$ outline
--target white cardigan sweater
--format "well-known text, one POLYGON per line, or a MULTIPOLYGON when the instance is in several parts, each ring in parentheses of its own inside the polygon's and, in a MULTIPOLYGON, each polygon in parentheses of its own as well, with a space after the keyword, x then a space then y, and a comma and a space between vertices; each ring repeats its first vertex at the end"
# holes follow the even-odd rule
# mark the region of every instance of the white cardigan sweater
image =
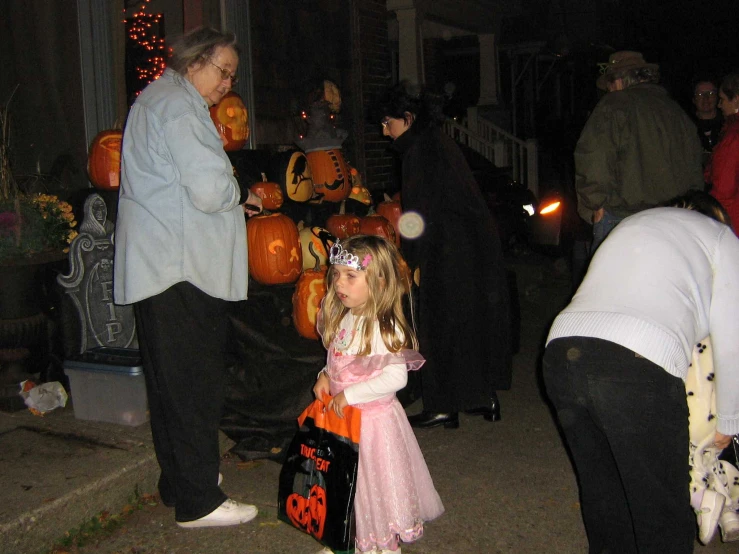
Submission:
POLYGON ((650 360, 671 374, 685 380, 693 346, 699 341, 710 335, 713 345, 717 408, 718 430, 725 434, 739 434, 739 241, 730 228, 696 212, 675 208, 654 208, 629 217, 615 228, 595 253, 583 282, 570 303, 556 318, 549 332, 547 343, 558 338, 575 336, 598 338, 619 344, 650 360))

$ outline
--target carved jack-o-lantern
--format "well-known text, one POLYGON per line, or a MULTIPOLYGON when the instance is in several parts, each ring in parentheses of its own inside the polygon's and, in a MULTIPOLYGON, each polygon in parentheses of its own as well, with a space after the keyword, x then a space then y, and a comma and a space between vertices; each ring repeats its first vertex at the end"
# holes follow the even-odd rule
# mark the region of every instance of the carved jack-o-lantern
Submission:
POLYGON ((321 307, 321 303, 326 293, 325 279, 328 268, 324 265, 320 265, 317 255, 315 269, 306 269, 301 276, 296 285, 292 298, 293 311, 292 318, 296 329, 302 337, 315 340, 320 338, 316 328, 317 318, 321 307))
POLYGON ((321 199, 333 202, 340 202, 348 197, 351 191, 351 186, 349 172, 341 150, 335 149, 331 150, 316 150, 306 154, 312 172, 315 195, 314 199, 321 199))
POLYGON ((117 190, 119 187, 121 159, 122 131, 114 129, 100 132, 92 141, 88 159, 88 175, 90 180, 95 187, 102 190, 117 190))
POLYGON ((245 145, 250 133, 247 110, 241 98, 237 93, 231 91, 224 95, 220 102, 210 108, 210 115, 218 131, 221 135, 224 141, 224 150, 229 151, 241 150, 245 145))
POLYGON ((318 539, 323 537, 325 523, 327 510, 326 501, 326 491, 316 484, 311 487, 308 499, 297 493, 293 493, 288 496, 286 507, 286 512, 290 520, 296 528, 300 529, 318 539))
POLYGON ((336 242, 337 238, 326 229, 316 226, 304 227, 301 221, 298 226, 303 258, 303 266, 304 270, 312 269, 317 265, 325 265, 327 261, 329 248, 336 242))
POLYGON ((253 279, 262 284, 279 284, 294 283, 299 277, 302 271, 302 253, 297 225, 288 216, 278 213, 251 217, 247 223, 248 257, 249 272, 253 279))
POLYGON ((342 202, 339 213, 330 215, 327 219, 326 223, 326 227, 329 232, 340 240, 360 233, 360 219, 358 216, 351 214, 345 214, 345 208, 342 202))
POLYGON ((251 191, 262 199, 262 205, 264 209, 272 211, 277 210, 283 205, 283 194, 280 186, 276 183, 267 181, 266 176, 262 172, 262 182, 257 182, 250 187, 251 191))
POLYGON ((314 193, 314 183, 312 175, 311 167, 305 154, 299 150, 292 150, 280 153, 275 156, 272 165, 272 170, 270 174, 271 179, 278 183, 283 190, 283 194, 286 198, 295 202, 306 202, 311 199, 314 193))
POLYGON ((385 200, 377 205, 376 212, 387 219, 393 227, 395 234, 395 242, 397 246, 400 246, 399 222, 402 215, 402 208, 399 200, 394 200, 385 193, 385 200))
POLYGON ((396 233, 391 223, 384 217, 378 214, 375 214, 360 218, 360 234, 381 236, 392 242, 396 242, 396 233))

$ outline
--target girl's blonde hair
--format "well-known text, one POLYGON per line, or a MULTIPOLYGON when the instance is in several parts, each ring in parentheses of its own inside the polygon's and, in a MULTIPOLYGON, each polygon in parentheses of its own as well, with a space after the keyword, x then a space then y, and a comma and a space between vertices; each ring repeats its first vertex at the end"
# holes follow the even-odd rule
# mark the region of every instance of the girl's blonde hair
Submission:
MULTIPOLYGON (((341 247, 361 260, 370 255, 370 260, 364 271, 368 286, 368 299, 362 311, 362 322, 357 331, 360 338, 360 346, 358 355, 368 355, 371 350, 371 341, 375 323, 379 324, 379 328, 382 339, 389 351, 398 352, 405 348, 418 349, 416 336, 403 311, 403 296, 406 290, 403 268, 407 267, 395 245, 382 237, 370 235, 357 235, 341 240, 341 247)), ((328 348, 349 308, 344 307, 337 295, 334 286, 334 273, 329 269, 326 279, 327 289, 319 320, 319 327, 324 345, 328 348)))

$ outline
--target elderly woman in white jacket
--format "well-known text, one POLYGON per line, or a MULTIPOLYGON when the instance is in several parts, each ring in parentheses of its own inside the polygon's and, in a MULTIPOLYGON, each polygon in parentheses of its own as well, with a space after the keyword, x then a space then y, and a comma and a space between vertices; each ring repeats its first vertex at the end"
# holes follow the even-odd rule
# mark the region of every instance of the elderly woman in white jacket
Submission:
POLYGON ((248 275, 244 202, 261 207, 261 200, 247 190, 241 190, 208 110, 232 88, 238 66, 238 52, 233 34, 205 28, 189 32, 173 45, 173 53, 162 76, 144 89, 130 110, 123 137, 121 179, 115 239, 114 294, 116 303, 134 305, 139 344, 143 360, 154 445, 161 471, 158 490, 165 505, 175 507, 175 521, 183 528, 240 524, 256 517, 256 507, 229 500, 220 488, 218 431, 224 395, 228 301, 246 300, 248 275))

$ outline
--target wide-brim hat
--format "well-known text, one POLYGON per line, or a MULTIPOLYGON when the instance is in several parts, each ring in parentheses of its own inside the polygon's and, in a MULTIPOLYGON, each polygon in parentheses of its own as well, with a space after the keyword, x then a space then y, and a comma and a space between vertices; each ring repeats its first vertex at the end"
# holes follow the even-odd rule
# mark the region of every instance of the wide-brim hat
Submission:
POLYGON ((621 71, 640 68, 650 68, 655 70, 659 70, 659 64, 647 63, 644 59, 642 53, 633 51, 619 51, 610 55, 608 64, 602 64, 602 73, 599 77, 596 82, 597 87, 602 90, 607 90, 608 76, 621 71))

